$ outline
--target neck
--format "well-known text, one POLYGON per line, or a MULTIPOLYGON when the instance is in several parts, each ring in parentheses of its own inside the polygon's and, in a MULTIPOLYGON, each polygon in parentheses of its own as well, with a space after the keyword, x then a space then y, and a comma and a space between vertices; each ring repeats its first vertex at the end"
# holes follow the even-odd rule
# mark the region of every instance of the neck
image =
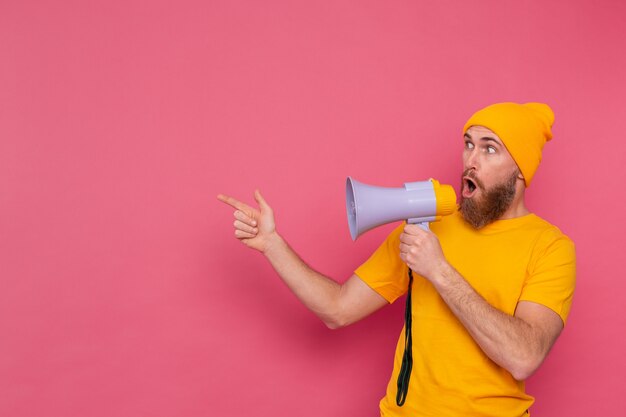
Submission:
POLYGON ((530 213, 525 204, 525 184, 523 180, 519 181, 519 179, 516 184, 516 191, 515 196, 511 204, 507 210, 503 214, 498 220, 504 220, 511 219, 519 217, 526 215, 530 213))

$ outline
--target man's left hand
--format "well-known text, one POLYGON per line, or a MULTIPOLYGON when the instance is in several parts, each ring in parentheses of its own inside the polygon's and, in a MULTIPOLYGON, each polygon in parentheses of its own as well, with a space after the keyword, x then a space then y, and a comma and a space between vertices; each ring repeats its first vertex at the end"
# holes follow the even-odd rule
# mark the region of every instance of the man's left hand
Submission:
POLYGON ((413 224, 406 224, 404 231, 400 236, 400 258, 408 265, 411 270, 427 279, 431 282, 439 276, 447 264, 446 260, 439 241, 436 235, 430 231, 422 229, 419 225, 413 224))

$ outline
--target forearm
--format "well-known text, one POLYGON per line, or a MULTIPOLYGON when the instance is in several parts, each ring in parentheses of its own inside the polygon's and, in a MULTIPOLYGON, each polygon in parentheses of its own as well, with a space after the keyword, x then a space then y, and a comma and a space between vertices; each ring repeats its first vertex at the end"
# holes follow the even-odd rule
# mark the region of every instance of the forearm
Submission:
POLYGON ((541 338, 536 334, 537 330, 523 320, 505 313, 493 307, 479 294, 468 283, 455 269, 448 264, 441 271, 438 277, 432 281, 441 296, 455 315, 460 320, 472 337, 485 353, 490 358, 500 366, 506 369, 518 380, 526 379, 539 365, 547 352, 540 343, 541 338))
POLYGON ((265 255, 279 275, 296 296, 330 328, 339 328, 359 320, 387 304, 387 300, 371 288, 357 276, 353 274, 345 283, 340 284, 310 268, 289 246, 276 231, 273 211, 257 189, 255 199, 260 206, 258 210, 232 197, 220 194, 217 199, 235 208, 234 217, 235 237, 248 247, 259 251, 265 255))
POLYGON ((314 313, 329 327, 333 328, 340 327, 338 316, 339 302, 342 285, 310 268, 295 252, 278 233, 274 233, 271 237, 267 248, 264 254, 283 281, 303 304, 314 313))

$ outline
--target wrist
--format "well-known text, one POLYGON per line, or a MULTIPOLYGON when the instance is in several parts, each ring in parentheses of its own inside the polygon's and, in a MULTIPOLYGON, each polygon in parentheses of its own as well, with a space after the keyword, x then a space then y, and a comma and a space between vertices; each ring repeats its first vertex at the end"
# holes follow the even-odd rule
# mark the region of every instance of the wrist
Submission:
POLYGON ((443 260, 437 269, 437 271, 434 275, 434 279, 431 280, 434 286, 438 289, 443 289, 451 283, 452 283, 455 275, 456 271, 448 262, 443 260))
POLYGON ((284 246, 285 242, 283 238, 275 231, 271 232, 266 238, 266 243, 263 252, 264 255, 269 258, 275 253, 280 250, 280 246, 284 246))

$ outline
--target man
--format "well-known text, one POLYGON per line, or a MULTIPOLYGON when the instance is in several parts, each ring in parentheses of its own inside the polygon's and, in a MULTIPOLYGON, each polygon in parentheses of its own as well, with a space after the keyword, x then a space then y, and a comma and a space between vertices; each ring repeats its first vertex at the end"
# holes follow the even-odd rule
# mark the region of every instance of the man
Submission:
POLYGON ((295 295, 331 328, 340 328, 361 319, 405 294, 409 286, 408 267, 413 271, 412 298, 412 323, 413 359, 406 401, 398 401, 398 382, 405 346, 405 329, 400 336, 396 350, 393 374, 380 407, 383 416, 525 416, 534 399, 525 393, 523 381, 539 367, 562 330, 570 309, 575 283, 575 255, 573 242, 557 228, 530 212, 525 205, 525 189, 529 186, 540 161, 543 144, 552 138, 553 111, 546 105, 539 103, 499 103, 485 108, 474 114, 465 125, 461 198, 458 211, 431 225, 431 232, 414 225, 402 225, 392 232, 372 256, 342 286, 307 266, 276 231, 272 210, 259 192, 255 192, 258 210, 221 194, 219 199, 235 208, 235 236, 248 246, 262 252, 295 295))

